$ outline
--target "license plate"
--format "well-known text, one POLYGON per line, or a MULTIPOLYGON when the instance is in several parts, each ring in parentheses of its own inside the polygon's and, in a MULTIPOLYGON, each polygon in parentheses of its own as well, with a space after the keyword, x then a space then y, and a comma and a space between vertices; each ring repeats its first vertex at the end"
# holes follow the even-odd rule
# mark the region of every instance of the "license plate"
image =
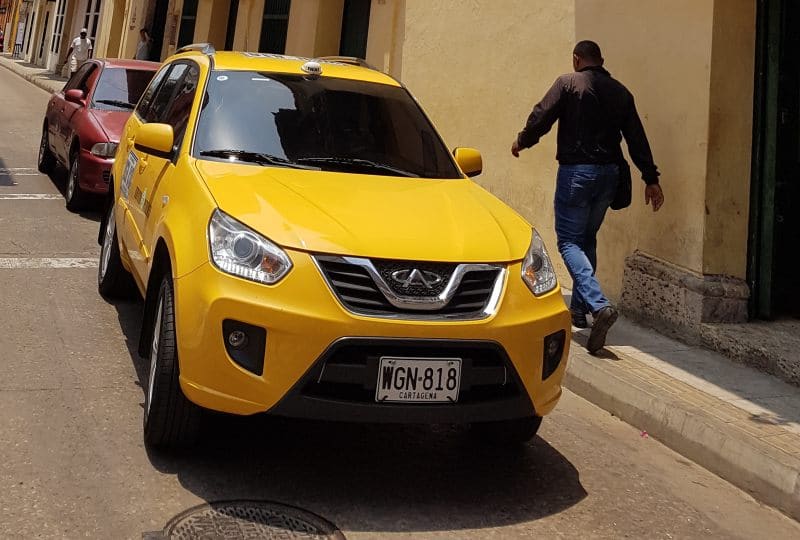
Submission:
POLYGON ((461 359, 455 358, 436 359, 423 358, 380 357, 376 394, 376 402, 400 402, 407 403, 438 402, 453 403, 458 400, 461 375, 461 359))

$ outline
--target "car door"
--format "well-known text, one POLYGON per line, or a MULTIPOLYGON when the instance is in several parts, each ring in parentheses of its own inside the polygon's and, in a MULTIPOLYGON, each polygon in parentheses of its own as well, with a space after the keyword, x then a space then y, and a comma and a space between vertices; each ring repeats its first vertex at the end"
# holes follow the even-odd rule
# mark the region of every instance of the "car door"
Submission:
MULTIPOLYGON (((67 104, 77 108, 77 106, 66 101, 65 95, 68 90, 79 88, 83 86, 93 67, 93 63, 88 63, 81 66, 70 78, 62 90, 49 102, 47 110, 49 138, 51 149, 62 163, 66 163, 65 153, 69 149, 65 149, 66 143, 64 139, 64 125, 66 121, 67 109, 67 104)), ((70 113, 74 112, 74 108, 70 107, 70 113)))
POLYGON ((73 103, 65 100, 59 123, 60 134, 58 138, 62 145, 59 154, 63 162, 69 166, 69 152, 75 130, 74 127, 74 122, 78 119, 78 115, 87 107, 90 90, 96 82, 100 71, 98 64, 91 62, 82 66, 87 68, 83 77, 78 79, 75 88, 84 92, 84 104, 73 103))
POLYGON ((133 171, 127 189, 127 217, 131 221, 125 225, 131 241, 126 245, 130 259, 133 263, 139 276, 145 276, 152 249, 153 222, 158 218, 158 212, 152 213, 153 201, 158 200, 161 184, 167 182, 173 171, 175 159, 182 142, 197 87, 199 68, 193 61, 179 61, 172 64, 164 76, 147 108, 139 118, 141 122, 131 123, 131 134, 126 134, 126 143, 130 144, 127 154, 133 171), (136 131, 140 126, 152 122, 169 124, 173 127, 174 139, 173 152, 168 156, 157 155, 140 150, 135 144, 136 131))
POLYGON ((163 67, 158 71, 149 84, 133 113, 126 124, 120 142, 117 154, 120 158, 125 160, 120 178, 114 178, 115 185, 120 187, 118 202, 122 216, 118 233, 124 250, 129 260, 133 263, 133 270, 138 279, 142 277, 138 273, 140 265, 135 264, 134 260, 141 250, 139 244, 144 240, 131 213, 131 209, 136 203, 131 187, 140 183, 138 179, 140 172, 144 172, 145 168, 140 169, 141 152, 135 149, 135 136, 140 127, 152 119, 151 112, 154 99, 159 93, 165 79, 172 69, 172 64, 163 67))

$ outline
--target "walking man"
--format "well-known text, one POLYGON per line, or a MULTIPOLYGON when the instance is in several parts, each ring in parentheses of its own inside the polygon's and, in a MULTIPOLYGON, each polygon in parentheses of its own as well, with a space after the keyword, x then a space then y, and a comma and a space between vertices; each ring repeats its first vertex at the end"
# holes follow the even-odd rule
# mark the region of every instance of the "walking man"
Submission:
POLYGON ((80 32, 80 36, 75 38, 72 42, 67 54, 69 61, 70 70, 73 74, 83 62, 92 57, 93 47, 91 40, 87 36, 87 28, 82 28, 80 32))
POLYGON ((555 198, 555 226, 559 250, 574 283, 570 308, 574 325, 579 328, 588 328, 587 314, 592 314, 593 322, 587 348, 592 355, 604 347, 608 330, 617 321, 618 313, 605 296, 595 275, 597 266, 596 237, 606 212, 615 196, 620 175, 627 171, 620 145, 623 135, 631 157, 645 181, 645 204, 651 204, 654 212, 662 206, 664 198, 659 182, 659 175, 631 93, 606 70, 599 46, 591 41, 580 41, 573 50, 574 72, 560 76, 529 116, 526 125, 512 145, 511 152, 517 158, 521 150, 532 147, 559 121, 557 140, 557 158, 559 165, 555 198))

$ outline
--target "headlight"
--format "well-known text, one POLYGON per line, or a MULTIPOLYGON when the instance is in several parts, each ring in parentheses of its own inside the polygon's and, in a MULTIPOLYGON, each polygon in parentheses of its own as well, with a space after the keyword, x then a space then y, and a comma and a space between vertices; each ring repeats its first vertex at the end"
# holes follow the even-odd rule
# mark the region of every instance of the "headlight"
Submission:
POLYGON ((525 282, 534 295, 540 296, 554 289, 557 284, 556 274, 543 242, 537 231, 533 230, 531 244, 522 265, 522 277, 525 282))
POLYGON ((247 279, 267 284, 274 284, 283 278, 292 268, 291 260, 284 251, 264 237, 219 210, 215 210, 209 224, 209 240, 211 257, 215 265, 224 272, 247 279))
POLYGON ((108 142, 106 143, 98 143, 94 145, 91 149, 91 153, 96 156, 104 158, 114 158, 118 145, 118 143, 108 142))

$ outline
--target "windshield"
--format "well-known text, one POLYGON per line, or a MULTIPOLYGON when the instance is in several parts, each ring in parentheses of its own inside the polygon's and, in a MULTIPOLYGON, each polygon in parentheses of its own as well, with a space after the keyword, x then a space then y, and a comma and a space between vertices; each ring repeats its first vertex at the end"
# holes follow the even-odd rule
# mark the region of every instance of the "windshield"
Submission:
POLYGON ((98 109, 111 110, 133 110, 156 71, 106 67, 102 72, 93 94, 93 107, 98 109))
POLYGON ((206 159, 225 159, 254 162, 267 166, 302 165, 306 168, 357 173, 430 178, 462 178, 446 148, 416 103, 405 89, 382 84, 323 77, 312 79, 297 75, 240 71, 215 71, 210 76, 195 138, 194 155, 206 159))

